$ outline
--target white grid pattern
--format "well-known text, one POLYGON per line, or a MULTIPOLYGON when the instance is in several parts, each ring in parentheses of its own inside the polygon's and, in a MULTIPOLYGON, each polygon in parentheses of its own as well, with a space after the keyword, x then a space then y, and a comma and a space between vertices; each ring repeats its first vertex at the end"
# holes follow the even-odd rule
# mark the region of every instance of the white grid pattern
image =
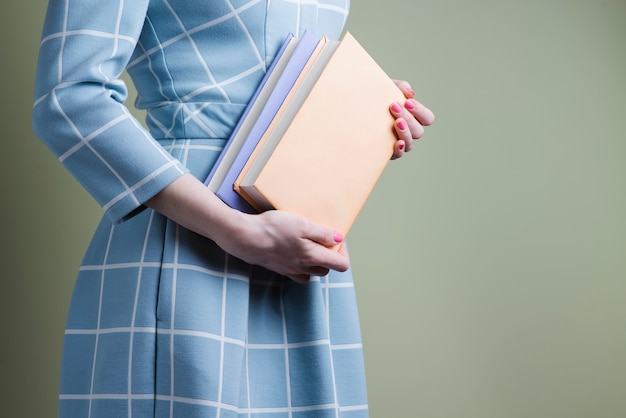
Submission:
POLYGON ((59 415, 63 417, 268 417, 367 417, 361 344, 351 275, 334 273, 302 286, 224 254, 216 245, 178 226, 150 210, 139 212, 142 203, 187 170, 199 178, 205 178, 273 55, 289 32, 300 33, 305 29, 337 38, 347 18, 348 0, 114 0, 107 2, 96 0, 51 0, 42 39, 34 109, 34 126, 42 139, 103 207, 108 217, 99 225, 79 272, 65 334, 59 415), (125 108, 126 90, 118 75, 127 67, 137 86, 140 106, 148 109, 148 133, 125 108))

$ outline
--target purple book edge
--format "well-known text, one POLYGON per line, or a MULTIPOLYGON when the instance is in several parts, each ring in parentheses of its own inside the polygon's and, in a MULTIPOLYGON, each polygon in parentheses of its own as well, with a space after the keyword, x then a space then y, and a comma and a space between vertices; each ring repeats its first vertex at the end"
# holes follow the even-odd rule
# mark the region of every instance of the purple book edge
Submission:
POLYGON ((208 175, 204 183, 207 186, 219 167, 227 151, 232 145, 233 141, 254 104, 258 98, 259 95, 274 69, 280 57, 286 49, 291 39, 295 35, 289 34, 276 55, 262 79, 239 120, 232 132, 223 149, 208 175))
MULTIPOLYGON (((311 32, 305 32, 300 40, 275 87, 267 101, 266 105, 259 115, 227 173, 222 183, 218 188, 216 195, 231 207, 247 213, 258 213, 253 207, 233 189, 233 185, 254 149, 269 126, 274 117, 295 83, 316 47, 319 41, 311 32)), ((247 109, 236 128, 240 126, 247 113, 247 109)), ((262 87, 263 82, 255 94, 255 99, 262 87)))

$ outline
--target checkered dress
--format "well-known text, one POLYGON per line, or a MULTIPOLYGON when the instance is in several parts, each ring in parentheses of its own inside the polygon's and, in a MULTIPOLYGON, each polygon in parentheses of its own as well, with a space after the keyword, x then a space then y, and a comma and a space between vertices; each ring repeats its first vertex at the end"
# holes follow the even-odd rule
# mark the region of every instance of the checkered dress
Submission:
POLYGON ((289 32, 301 34, 305 29, 337 39, 348 15, 349 0, 50 0, 41 44, 34 110, 34 129, 59 159, 104 208, 105 214, 87 251, 75 287, 65 333, 59 408, 60 417, 366 417, 367 405, 361 342, 351 272, 316 278, 304 286, 229 256, 212 242, 185 229, 141 204, 187 171, 204 180, 281 43, 289 32), (148 111, 146 131, 123 106, 128 92, 118 76, 127 67, 140 95, 135 105, 148 111))

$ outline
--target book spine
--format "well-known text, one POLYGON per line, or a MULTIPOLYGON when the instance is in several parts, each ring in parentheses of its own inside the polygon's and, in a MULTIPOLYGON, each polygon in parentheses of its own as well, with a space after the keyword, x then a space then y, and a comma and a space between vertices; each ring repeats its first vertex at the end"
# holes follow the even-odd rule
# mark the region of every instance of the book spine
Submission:
POLYGON ((257 100, 259 95, 275 68, 277 63, 287 47, 290 41, 294 36, 291 32, 287 37, 270 65, 260 83, 231 134, 217 160, 212 167, 204 183, 208 187, 214 191, 217 189, 217 185, 211 185, 211 181, 215 174, 222 164, 232 145, 244 121, 257 100))
POLYGON ((305 32, 299 42, 281 77, 269 98, 265 107, 259 116, 222 182, 215 194, 232 207, 250 213, 257 212, 250 204, 233 189, 233 184, 256 146, 273 119, 276 113, 289 93, 299 75, 305 66, 318 43, 318 39, 311 32, 305 32))

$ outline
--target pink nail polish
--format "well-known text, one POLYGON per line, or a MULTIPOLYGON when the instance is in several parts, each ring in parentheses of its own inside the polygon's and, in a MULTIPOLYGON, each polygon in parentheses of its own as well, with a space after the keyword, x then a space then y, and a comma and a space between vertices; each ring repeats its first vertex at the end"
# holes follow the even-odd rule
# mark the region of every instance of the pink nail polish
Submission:
POLYGON ((407 125, 405 121, 403 120, 398 120, 397 122, 397 126, 400 130, 404 131, 407 127, 407 125))
POLYGON ((344 238, 342 234, 338 232, 335 232, 333 237, 335 242, 340 243, 342 242, 344 238))
POLYGON ((399 149, 400 151, 404 151, 405 147, 405 144, 404 143, 400 143, 399 145, 399 149))
POLYGON ((414 102, 410 100, 407 100, 405 103, 405 107, 410 110, 412 110, 416 107, 414 102))
POLYGON ((396 113, 400 113, 402 111, 402 107, 397 103, 393 103, 391 107, 391 110, 396 113))
POLYGON ((409 89, 408 88, 407 93, 411 99, 412 98, 415 96, 415 92, 411 89, 409 89))

